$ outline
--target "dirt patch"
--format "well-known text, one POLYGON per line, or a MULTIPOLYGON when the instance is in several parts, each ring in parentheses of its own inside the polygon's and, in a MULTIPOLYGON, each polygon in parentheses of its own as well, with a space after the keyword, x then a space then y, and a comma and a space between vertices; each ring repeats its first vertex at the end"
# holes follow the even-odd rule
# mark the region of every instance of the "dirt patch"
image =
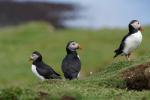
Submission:
POLYGON ((74 97, 68 96, 62 96, 61 100, 76 100, 74 97))
POLYGON ((146 89, 150 89, 150 62, 148 62, 146 63, 137 65, 124 71, 121 73, 123 78, 123 81, 124 79, 126 83, 126 87, 129 89, 138 90, 142 91, 140 90, 146 89))
POLYGON ((48 100, 49 96, 49 94, 45 92, 41 91, 38 92, 38 97, 34 99, 37 100, 48 100))

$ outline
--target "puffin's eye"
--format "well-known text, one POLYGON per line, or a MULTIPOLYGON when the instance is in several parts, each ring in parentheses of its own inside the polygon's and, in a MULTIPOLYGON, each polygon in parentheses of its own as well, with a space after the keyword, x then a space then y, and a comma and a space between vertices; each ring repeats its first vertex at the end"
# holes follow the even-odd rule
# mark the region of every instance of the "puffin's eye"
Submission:
POLYGON ((72 43, 72 45, 75 45, 75 43, 72 43))

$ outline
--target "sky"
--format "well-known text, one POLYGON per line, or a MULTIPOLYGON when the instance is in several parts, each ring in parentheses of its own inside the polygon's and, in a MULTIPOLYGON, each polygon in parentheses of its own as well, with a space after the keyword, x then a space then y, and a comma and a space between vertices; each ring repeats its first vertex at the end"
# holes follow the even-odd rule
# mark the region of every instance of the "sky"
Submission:
MULTIPOLYGON (((129 22, 134 19, 135 19, 139 20, 142 25, 150 25, 150 0, 32 0, 35 1, 44 1, 49 2, 68 3, 72 3, 82 7, 84 8, 80 10, 75 14, 82 16, 77 19, 73 20, 71 20, 66 22, 67 25, 73 27, 77 27, 96 28, 102 28, 106 27, 113 28, 119 27, 122 28, 127 27, 129 22)), ((29 1, 31 0, 27 0, 29 1)))

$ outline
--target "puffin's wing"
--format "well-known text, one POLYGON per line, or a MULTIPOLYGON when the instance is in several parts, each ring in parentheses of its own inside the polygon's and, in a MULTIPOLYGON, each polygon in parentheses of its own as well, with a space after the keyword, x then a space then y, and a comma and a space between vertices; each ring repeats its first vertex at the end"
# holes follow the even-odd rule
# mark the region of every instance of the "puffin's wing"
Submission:
POLYGON ((39 73, 39 74, 43 76, 47 79, 56 79, 61 78, 59 74, 54 71, 51 67, 45 64, 44 63, 42 68, 37 68, 37 70, 39 73))
POLYGON ((81 68, 81 63, 79 59, 78 58, 68 59, 67 57, 63 60, 62 65, 62 71, 65 72, 69 72, 74 73, 75 72, 79 72, 81 68))
POLYGON ((114 51, 116 53, 114 57, 116 57, 120 54, 121 54, 125 46, 125 42, 126 38, 131 34, 128 34, 124 36, 120 44, 119 48, 114 51))

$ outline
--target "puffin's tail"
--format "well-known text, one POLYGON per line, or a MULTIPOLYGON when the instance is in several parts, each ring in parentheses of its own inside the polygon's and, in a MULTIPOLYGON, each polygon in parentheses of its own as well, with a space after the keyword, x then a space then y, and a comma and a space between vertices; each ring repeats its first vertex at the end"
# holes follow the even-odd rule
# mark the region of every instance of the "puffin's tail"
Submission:
POLYGON ((56 79, 62 79, 61 76, 57 76, 56 79))
POLYGON ((115 54, 113 58, 117 57, 120 53, 119 49, 117 49, 115 50, 114 51, 115 54))
POLYGON ((60 75, 58 74, 53 74, 52 77, 54 79, 62 79, 60 75))

